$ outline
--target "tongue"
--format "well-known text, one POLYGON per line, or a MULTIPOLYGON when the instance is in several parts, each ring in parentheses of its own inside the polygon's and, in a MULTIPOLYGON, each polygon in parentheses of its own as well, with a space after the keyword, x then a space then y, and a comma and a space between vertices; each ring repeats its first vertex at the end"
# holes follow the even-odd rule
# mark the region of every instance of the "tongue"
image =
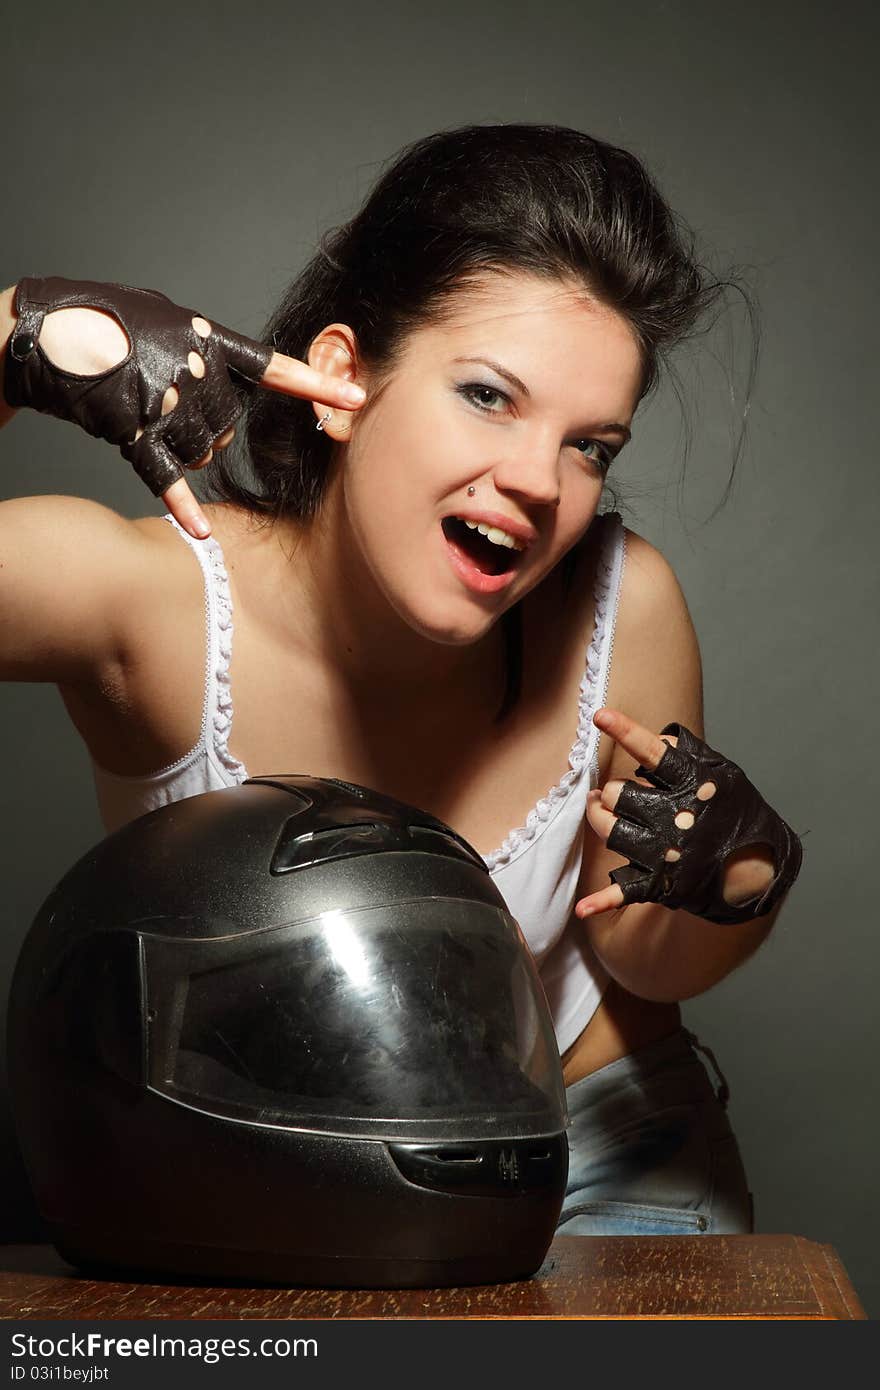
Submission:
POLYGON ((446 540, 457 546, 482 573, 489 575, 497 575, 507 572, 513 565, 516 551, 496 545, 474 529, 470 529, 465 523, 455 518, 450 517, 443 520, 442 527, 446 540))

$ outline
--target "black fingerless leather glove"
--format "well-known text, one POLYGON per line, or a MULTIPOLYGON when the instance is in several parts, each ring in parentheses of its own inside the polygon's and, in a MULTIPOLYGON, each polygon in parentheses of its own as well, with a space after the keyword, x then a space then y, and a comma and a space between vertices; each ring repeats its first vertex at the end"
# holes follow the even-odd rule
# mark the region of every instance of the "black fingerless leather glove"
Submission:
POLYGON ((14 301, 18 317, 6 350, 4 393, 9 406, 29 408, 77 423, 90 434, 115 444, 156 497, 208 452, 214 441, 235 423, 244 406, 229 371, 235 372, 246 389, 260 381, 272 356, 272 349, 213 322, 211 334, 205 339, 191 326, 196 311, 178 306, 160 292, 121 285, 63 279, 26 277, 19 282, 14 301), (98 375, 76 375, 54 365, 40 348, 39 337, 45 314, 74 305, 107 311, 122 325, 129 339, 129 353, 121 363, 98 375), (161 416, 163 394, 172 383, 179 390, 179 401, 170 413, 161 416), (193 350, 206 362, 202 379, 192 375, 186 359, 193 350))
POLYGON ((723 924, 740 924, 769 913, 795 880, 802 862, 801 840, 765 801, 740 768, 678 723, 670 723, 660 732, 677 736, 677 746, 668 745, 655 771, 639 766, 635 774, 651 783, 648 787, 625 781, 613 810, 618 818, 606 842, 608 847, 632 861, 608 875, 622 890, 625 903, 652 901, 723 924), (749 901, 735 905, 725 902, 722 891, 725 860, 734 850, 759 843, 771 849, 776 871, 766 891, 749 901), (695 818, 691 829, 680 829, 674 819, 680 811, 690 811, 695 818), (706 781, 715 784, 715 795, 702 802, 695 792, 706 781), (678 861, 666 861, 665 854, 671 848, 680 852, 678 861))

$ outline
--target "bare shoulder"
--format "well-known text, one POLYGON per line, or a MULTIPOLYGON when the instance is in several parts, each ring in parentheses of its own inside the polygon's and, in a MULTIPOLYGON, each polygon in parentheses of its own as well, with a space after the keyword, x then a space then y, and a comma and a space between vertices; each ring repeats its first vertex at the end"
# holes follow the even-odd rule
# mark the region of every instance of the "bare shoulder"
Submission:
POLYGON ((84 681, 114 661, 127 620, 126 596, 137 580, 141 562, 140 544, 133 523, 103 504, 76 496, 52 495, 9 499, 0 505, 0 546, 2 577, 3 620, 0 624, 0 679, 46 681, 84 681))
MULTIPOLYGON (((143 775, 171 762, 193 746, 198 737, 203 708, 205 652, 205 583, 202 568, 192 550, 203 542, 188 543, 176 527, 158 514, 133 519, 124 523, 134 541, 126 571, 117 638, 112 655, 81 680, 59 682, 59 690, 72 721, 99 766, 122 775, 143 775)), ((221 510, 216 517, 206 505, 214 537, 226 553, 235 554, 234 527, 221 510)))
MULTIPOLYGON (((131 524, 144 543, 144 555, 154 561, 159 553, 173 564, 176 559, 186 571, 192 573, 200 583, 198 566, 193 564, 191 538, 182 536, 177 526, 168 521, 166 516, 151 515, 134 519, 131 524)), ((211 539, 219 544, 226 560, 235 559, 252 523, 251 515, 231 505, 203 503, 201 508, 211 523, 211 539)), ((205 543, 194 540, 196 547, 205 543)))
POLYGON ((203 582, 199 566, 185 541, 174 526, 160 515, 137 517, 131 523, 140 547, 140 562, 130 595, 124 649, 121 653, 123 667, 130 668, 137 664, 145 644, 155 651, 156 624, 163 622, 163 616, 178 615, 194 600, 200 607, 203 582))
POLYGON ((644 537, 624 526, 626 558, 620 600, 620 617, 622 621, 637 625, 648 622, 655 640, 674 640, 676 635, 680 638, 694 632, 684 592, 672 566, 662 551, 644 537))
MULTIPOLYGON (((193 553, 194 548, 206 544, 185 536, 164 516, 152 515, 134 519, 132 525, 141 543, 141 581, 133 591, 128 632, 129 656, 137 657, 146 640, 151 648, 151 660, 155 659, 155 623, 171 620, 177 622, 183 608, 188 607, 195 613, 200 623, 204 607, 204 577, 193 553)), ((247 531, 247 515, 223 504, 206 504, 202 507, 211 524, 211 538, 220 546, 227 571, 234 567, 247 531)))
MULTIPOLYGON (((625 560, 615 630, 615 641, 606 704, 620 709, 645 726, 657 732, 669 722, 681 722, 701 737, 703 729, 702 665, 698 639, 683 589, 666 555, 644 537, 625 527, 625 560)), ((611 775, 632 775, 619 769, 628 756, 617 749, 619 755, 611 775)))
MULTIPOLYGON (((135 518, 131 524, 151 549, 157 545, 168 549, 172 552, 185 555, 188 548, 187 541, 180 534, 177 527, 164 516, 154 515, 135 518)), ((222 504, 213 505, 206 503, 201 505, 211 524, 211 537, 216 540, 225 548, 244 527, 245 523, 238 510, 222 504)))

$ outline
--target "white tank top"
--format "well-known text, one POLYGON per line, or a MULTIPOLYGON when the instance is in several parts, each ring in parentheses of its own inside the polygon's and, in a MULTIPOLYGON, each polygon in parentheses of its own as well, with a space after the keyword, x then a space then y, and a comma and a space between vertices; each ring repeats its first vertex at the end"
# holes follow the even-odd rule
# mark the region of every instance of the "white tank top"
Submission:
MULTIPOLYGON (((587 790, 598 784, 598 731, 591 717, 605 702, 625 553, 625 532, 619 513, 610 513, 605 520, 595 586, 595 622, 579 690, 577 731, 564 775, 535 806, 521 826, 511 831, 498 849, 486 857, 487 866, 534 955, 553 1018, 561 1054, 575 1041, 597 1008, 609 978, 587 944, 583 923, 573 916, 584 839, 587 790)), ((184 798, 241 784, 249 777, 245 767, 228 750, 233 711, 229 674, 233 635, 232 602, 222 549, 213 536, 200 541, 187 533, 170 513, 165 516, 196 554, 205 580, 206 638, 205 692, 200 737, 194 748, 176 762, 148 776, 124 776, 108 772, 91 760, 99 810, 107 834, 149 811, 184 798)))

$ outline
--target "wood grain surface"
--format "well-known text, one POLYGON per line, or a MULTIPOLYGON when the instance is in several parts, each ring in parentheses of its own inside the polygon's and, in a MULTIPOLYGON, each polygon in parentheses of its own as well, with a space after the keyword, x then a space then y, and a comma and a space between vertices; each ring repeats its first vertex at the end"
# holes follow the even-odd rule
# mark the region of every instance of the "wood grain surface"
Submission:
POLYGON ((791 1235, 701 1237, 556 1237, 540 1270, 532 1278, 516 1283, 444 1289, 370 1290, 202 1286, 98 1280, 75 1273, 49 1246, 0 1246, 0 1319, 537 1319, 863 1319, 864 1312, 834 1248, 791 1235))

